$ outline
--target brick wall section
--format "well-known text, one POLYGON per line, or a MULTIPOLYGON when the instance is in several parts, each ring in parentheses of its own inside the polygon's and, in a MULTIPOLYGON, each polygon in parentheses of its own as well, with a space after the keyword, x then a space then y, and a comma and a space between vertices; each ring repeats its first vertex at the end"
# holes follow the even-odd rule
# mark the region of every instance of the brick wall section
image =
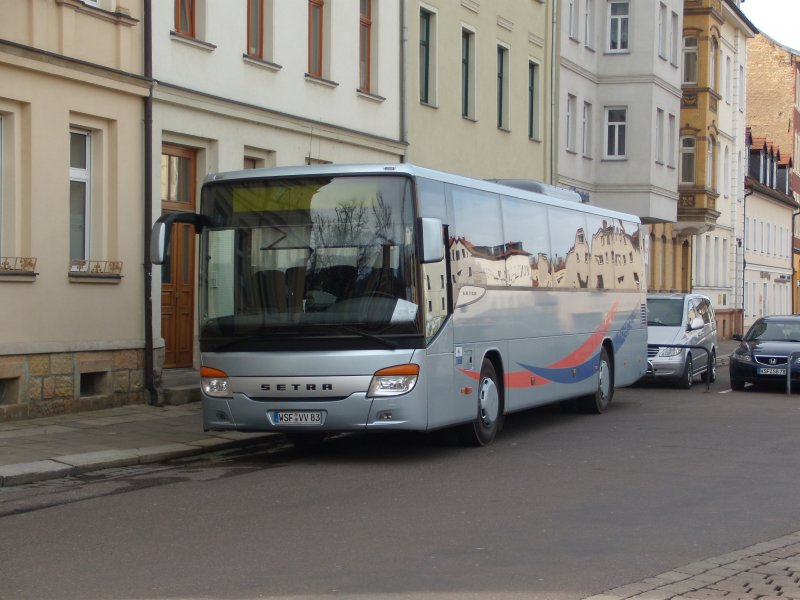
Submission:
POLYGON ((747 124, 756 135, 764 136, 773 141, 780 150, 782 159, 786 159, 793 151, 794 94, 795 90, 793 54, 783 47, 761 33, 747 42, 747 124))
POLYGON ((0 422, 89 410, 94 410, 144 402, 144 352, 141 348, 109 351, 0 356, 0 422), (81 395, 81 375, 92 382, 81 395))

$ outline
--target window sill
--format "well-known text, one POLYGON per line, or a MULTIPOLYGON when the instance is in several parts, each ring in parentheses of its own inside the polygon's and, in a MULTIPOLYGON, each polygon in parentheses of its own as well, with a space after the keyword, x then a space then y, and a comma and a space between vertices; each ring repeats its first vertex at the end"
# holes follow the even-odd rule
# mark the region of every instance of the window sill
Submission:
POLYGON ((275 72, 282 70, 283 66, 257 57, 246 54, 243 54, 243 60, 245 63, 255 67, 270 71, 275 72))
POLYGON ((603 54, 610 55, 626 55, 630 54, 630 50, 626 49, 622 50, 618 50, 606 49, 603 54))
POLYGON ((471 116, 466 115, 462 115, 462 119, 473 123, 477 123, 478 122, 476 118, 471 116))
POLYGON ((368 91, 357 89, 356 92, 358 96, 365 99, 373 102, 380 103, 385 102, 386 98, 368 91))
POLYGON ((339 83, 334 81, 323 78, 309 73, 305 73, 305 77, 306 81, 312 83, 320 85, 324 87, 333 88, 339 87, 339 83))
POLYGON ((499 126, 498 125, 497 130, 501 132, 510 134, 511 132, 510 128, 503 126, 499 126))
POLYGON ((603 161, 614 162, 627 161, 627 156, 607 156, 602 159, 603 161))
POLYGON ((39 273, 31 271, 0 271, 0 282, 35 282, 39 273))
POLYGON ((206 51, 211 52, 215 50, 218 47, 215 45, 181 33, 174 31, 170 31, 171 40, 178 42, 206 51))
POLYGON ((113 23, 117 25, 130 27, 139 23, 138 19, 132 18, 126 9, 118 7, 116 11, 109 11, 99 7, 88 5, 81 0, 56 0, 57 4, 70 7, 79 13, 86 14, 113 23))
POLYGON ((573 149, 568 147, 567 149, 566 147, 566 151, 568 154, 577 155, 577 151, 573 149))
POLYGON ((68 276, 70 283, 90 283, 113 284, 119 284, 123 276, 120 274, 102 274, 78 272, 69 272, 68 276))

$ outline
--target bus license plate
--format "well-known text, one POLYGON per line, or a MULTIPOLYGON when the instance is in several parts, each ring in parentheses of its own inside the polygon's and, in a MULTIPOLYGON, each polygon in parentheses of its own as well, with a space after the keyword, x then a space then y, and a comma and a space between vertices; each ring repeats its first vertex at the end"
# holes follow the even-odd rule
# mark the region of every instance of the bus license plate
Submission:
POLYGON ((271 416, 273 425, 286 425, 309 426, 321 426, 323 422, 323 411, 298 411, 276 410, 271 412, 271 416))
POLYGON ((758 368, 758 375, 786 375, 786 368, 758 368))

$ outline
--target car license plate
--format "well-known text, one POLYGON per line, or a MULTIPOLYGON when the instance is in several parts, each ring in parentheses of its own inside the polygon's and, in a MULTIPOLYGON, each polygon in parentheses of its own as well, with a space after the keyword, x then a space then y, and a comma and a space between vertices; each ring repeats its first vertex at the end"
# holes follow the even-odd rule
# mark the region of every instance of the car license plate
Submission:
POLYGON ((323 423, 323 411, 301 411, 276 410, 270 411, 269 415, 273 425, 311 426, 321 426, 323 423))
POLYGON ((786 375, 786 368, 758 368, 758 375, 786 375))

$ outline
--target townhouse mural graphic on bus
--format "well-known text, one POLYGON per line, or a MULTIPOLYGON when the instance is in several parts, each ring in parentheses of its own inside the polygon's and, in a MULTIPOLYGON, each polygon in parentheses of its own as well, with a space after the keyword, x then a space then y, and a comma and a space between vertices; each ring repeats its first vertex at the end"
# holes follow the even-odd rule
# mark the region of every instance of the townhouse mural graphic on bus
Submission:
MULTIPOLYGON (((509 288, 613 290, 641 291, 644 275, 644 266, 638 225, 618 219, 578 213, 552 207, 536 207, 541 213, 537 220, 515 218, 515 212, 522 208, 516 199, 505 197, 495 205, 484 203, 469 210, 459 210, 456 214, 469 215, 455 224, 454 233, 449 240, 452 280, 455 290, 456 306, 463 306, 479 300, 488 289, 509 288), (486 212, 502 211, 502 218, 495 218, 486 212)), ((472 199, 454 196, 454 202, 470 205, 472 199)), ((530 212, 530 204, 524 208, 530 212)))

